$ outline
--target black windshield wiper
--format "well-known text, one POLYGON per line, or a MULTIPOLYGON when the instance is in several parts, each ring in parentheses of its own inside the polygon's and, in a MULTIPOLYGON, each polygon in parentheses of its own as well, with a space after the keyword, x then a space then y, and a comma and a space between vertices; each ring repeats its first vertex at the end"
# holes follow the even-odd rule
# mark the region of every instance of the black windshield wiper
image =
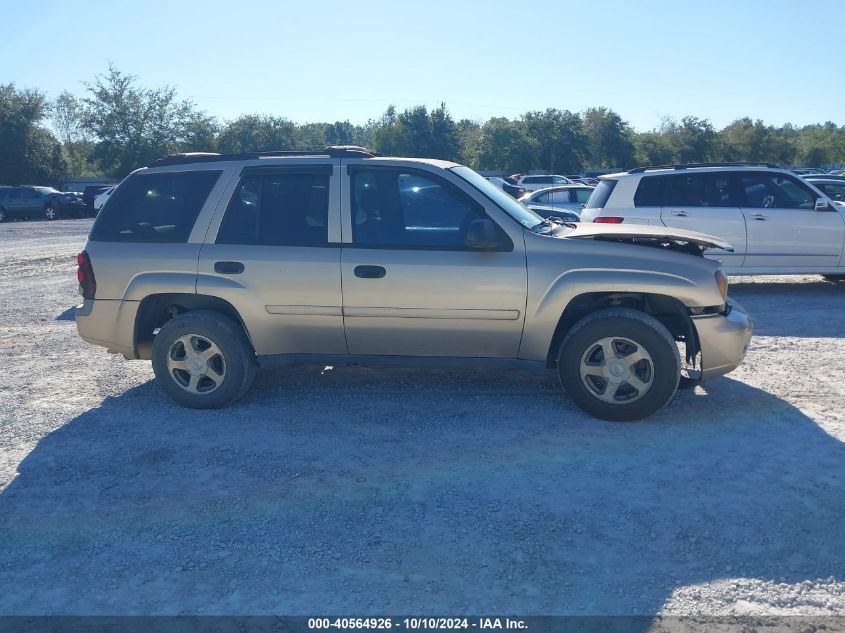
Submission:
POLYGON ((555 216, 550 216, 552 217, 545 218, 538 224, 530 228, 534 232, 544 227, 549 227, 552 229, 556 226, 566 226, 572 228, 578 228, 575 224, 569 222, 565 222, 561 219, 555 216))

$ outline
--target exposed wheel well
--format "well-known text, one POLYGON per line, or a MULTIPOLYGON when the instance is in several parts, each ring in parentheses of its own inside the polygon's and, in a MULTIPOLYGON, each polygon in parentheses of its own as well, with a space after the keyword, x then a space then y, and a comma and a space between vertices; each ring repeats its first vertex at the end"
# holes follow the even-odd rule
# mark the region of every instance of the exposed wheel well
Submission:
POLYGON ((166 293, 146 296, 141 302, 135 319, 134 342, 136 358, 148 360, 151 358, 151 346, 156 331, 169 320, 182 313, 197 310, 206 310, 220 313, 227 316, 239 324, 249 340, 249 333, 238 311, 229 302, 214 296, 183 293, 166 293))
POLYGON ((681 302, 671 296, 646 293, 624 292, 600 292, 578 295, 570 301, 559 320, 547 354, 547 367, 552 368, 556 366, 558 350, 565 336, 578 321, 587 315, 598 310, 611 307, 625 307, 642 311, 652 316, 665 326, 676 341, 684 341, 686 348, 686 360, 691 363, 700 351, 700 347, 696 331, 686 308, 681 302))

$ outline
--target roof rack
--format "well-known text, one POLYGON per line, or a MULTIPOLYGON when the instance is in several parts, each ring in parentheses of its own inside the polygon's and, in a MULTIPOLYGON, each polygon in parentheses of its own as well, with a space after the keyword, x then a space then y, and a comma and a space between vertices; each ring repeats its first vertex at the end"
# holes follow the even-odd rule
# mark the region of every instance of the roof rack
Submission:
POLYGON ((308 156, 338 158, 371 158, 379 155, 363 147, 352 145, 332 145, 325 148, 321 151, 266 151, 230 154, 225 154, 206 152, 180 153, 167 156, 156 160, 147 166, 151 167, 195 163, 215 162, 258 159, 262 158, 308 156))
POLYGON ((641 173, 651 170, 664 170, 668 169, 681 170, 691 168, 714 167, 723 167, 746 166, 756 167, 781 168, 776 164, 761 162, 702 162, 700 163, 693 163, 649 166, 643 167, 638 167, 630 170, 626 173, 633 174, 641 173))

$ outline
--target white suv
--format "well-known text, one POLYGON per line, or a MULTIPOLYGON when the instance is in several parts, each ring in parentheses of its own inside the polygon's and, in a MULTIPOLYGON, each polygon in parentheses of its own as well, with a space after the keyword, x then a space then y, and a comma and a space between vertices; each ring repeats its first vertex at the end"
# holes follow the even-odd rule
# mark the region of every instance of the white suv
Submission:
POLYGON ((845 272, 845 208, 837 205, 818 188, 788 171, 769 164, 723 163, 694 164, 636 168, 626 172, 603 176, 580 215, 583 222, 659 225, 702 232, 722 238, 733 246, 733 253, 709 251, 705 254, 722 261, 726 272, 733 274, 773 274, 818 273, 840 280, 845 272))

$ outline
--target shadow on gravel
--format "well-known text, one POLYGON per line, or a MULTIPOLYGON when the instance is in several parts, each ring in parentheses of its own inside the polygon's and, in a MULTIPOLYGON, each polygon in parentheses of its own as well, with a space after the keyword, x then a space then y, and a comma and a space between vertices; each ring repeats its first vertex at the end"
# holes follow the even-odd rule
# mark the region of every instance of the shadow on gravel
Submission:
POLYGON ((845 283, 824 282, 820 277, 818 281, 802 281, 794 283, 747 283, 732 281, 730 288, 730 297, 735 299, 750 312, 755 324, 755 336, 785 336, 815 338, 845 338, 845 283))
POLYGON ((614 425, 585 417, 558 393, 555 378, 510 372, 462 372, 350 368, 331 370, 300 368, 266 373, 243 403, 224 411, 191 411, 173 406, 153 383, 144 384, 81 415, 40 441, 19 465, 19 474, 0 495, 0 614, 204 613, 209 614, 655 614, 678 587, 725 578, 753 578, 790 583, 842 575, 845 568, 845 446, 788 403, 737 381, 717 378, 706 391, 683 392, 652 421, 614 425))
POLYGON ((56 320, 65 321, 75 321, 75 313, 76 307, 74 306, 65 310, 56 317, 56 320))

